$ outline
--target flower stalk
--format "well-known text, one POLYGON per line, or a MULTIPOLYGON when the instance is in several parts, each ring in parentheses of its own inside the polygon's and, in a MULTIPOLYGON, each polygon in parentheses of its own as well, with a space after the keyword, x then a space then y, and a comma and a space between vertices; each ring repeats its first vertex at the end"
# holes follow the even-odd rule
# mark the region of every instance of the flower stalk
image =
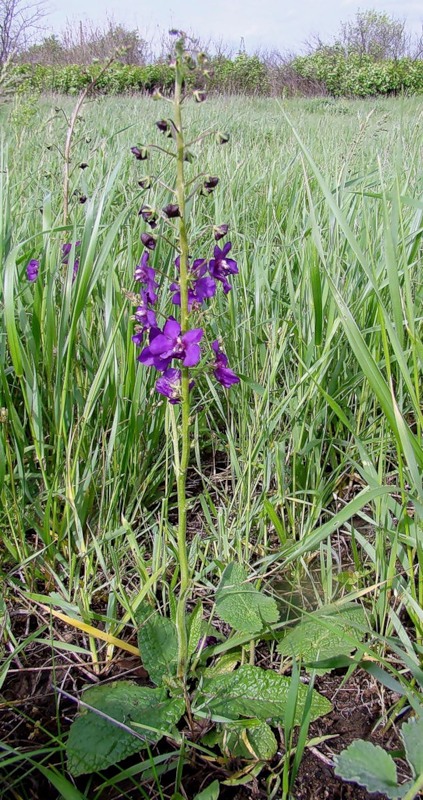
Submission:
MULTIPOLYGON (((190 380, 188 367, 181 366, 181 426, 180 459, 179 455, 179 443, 174 441, 175 457, 178 450, 178 458, 174 460, 178 466, 176 478, 177 483, 178 523, 177 539, 180 574, 180 586, 176 617, 176 623, 178 638, 178 662, 177 675, 180 680, 185 680, 188 658, 188 640, 186 622, 186 606, 190 582, 186 537, 187 517, 186 481, 189 460, 190 442, 190 394, 189 390, 190 380)), ((186 216, 184 164, 184 154, 185 150, 181 110, 183 78, 182 53, 182 41, 177 46, 175 73, 174 116, 176 135, 176 154, 177 158, 176 193, 180 214, 179 219, 180 273, 179 277, 180 289, 180 322, 182 335, 188 330, 188 259, 189 249, 186 216)))

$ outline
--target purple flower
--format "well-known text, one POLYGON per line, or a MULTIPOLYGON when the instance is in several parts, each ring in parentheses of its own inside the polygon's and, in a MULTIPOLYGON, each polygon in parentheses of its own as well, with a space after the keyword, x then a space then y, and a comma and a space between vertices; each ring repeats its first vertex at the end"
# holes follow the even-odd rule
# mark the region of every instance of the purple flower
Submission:
POLYGON ((148 303, 154 304, 157 300, 156 290, 159 284, 155 280, 155 270, 148 266, 149 252, 144 251, 139 265, 136 266, 134 274, 134 280, 146 285, 145 295, 148 303))
MULTIPOLYGON (((62 263, 64 264, 68 264, 68 257, 72 249, 73 244, 71 243, 65 243, 61 246, 62 258, 62 263)), ((81 241, 79 240, 77 241, 76 241, 74 246, 75 250, 81 245, 81 241)))
POLYGON ((35 282, 38 276, 39 268, 39 261, 36 259, 31 259, 28 264, 26 268, 26 272, 27 278, 29 282, 35 282))
POLYGON ((214 375, 217 381, 226 388, 229 388, 240 381, 239 377, 228 367, 228 359, 225 353, 220 348, 218 340, 215 340, 212 344, 212 348, 215 353, 215 362, 213 366, 214 375))
MULTIPOLYGON (((173 368, 168 368, 156 382, 155 387, 157 391, 168 398, 171 404, 176 404, 180 402, 181 398, 181 370, 173 368)), ((194 385, 195 381, 190 381, 189 387, 190 391, 194 385)))
POLYGON ((203 329, 193 329, 181 335, 181 327, 178 321, 172 317, 169 317, 165 324, 162 332, 153 328, 150 334, 150 339, 149 346, 143 350, 139 357, 140 362, 149 365, 153 365, 157 369, 162 371, 166 369, 173 358, 181 359, 184 366, 189 367, 195 366, 199 362, 201 355, 201 351, 198 343, 201 339, 203 335, 203 329))
MULTIPOLYGON (((158 370, 164 372, 172 361, 172 356, 165 359, 155 355, 151 352, 150 347, 156 337, 162 335, 162 331, 156 327, 151 327, 149 333, 149 346, 145 347, 137 358, 138 361, 146 366, 153 366, 158 370)), ((138 344, 142 344, 142 336, 138 339, 132 339, 138 344)))
POLYGON ((236 261, 226 257, 232 247, 231 242, 227 242, 222 249, 217 244, 214 249, 214 259, 210 260, 209 265, 209 271, 211 276, 222 283, 225 294, 227 294, 232 288, 227 279, 228 274, 237 274, 239 270, 236 261))
POLYGON ((73 273, 72 282, 74 282, 76 280, 79 268, 79 259, 75 259, 73 267, 73 273))
POLYGON ((148 307, 148 297, 147 292, 142 291, 140 304, 136 309, 134 316, 135 320, 139 325, 136 334, 131 338, 139 347, 142 343, 142 335, 145 331, 153 328, 156 329, 157 323, 155 312, 148 307))
MULTIPOLYGON (((196 259, 193 264, 188 266, 189 277, 194 278, 192 285, 188 290, 188 311, 192 308, 201 306, 205 300, 213 297, 216 291, 216 285, 213 279, 205 275, 207 271, 207 262, 203 259, 196 259)), ((172 283, 169 289, 175 293, 172 299, 173 304, 180 306, 181 302, 180 293, 180 287, 178 283, 172 283)), ((178 256, 175 261, 178 271, 180 268, 180 257, 178 256)))
POLYGON ((181 370, 173 368, 168 368, 156 382, 155 387, 158 392, 168 398, 171 404, 176 404, 180 402, 181 386, 181 370))

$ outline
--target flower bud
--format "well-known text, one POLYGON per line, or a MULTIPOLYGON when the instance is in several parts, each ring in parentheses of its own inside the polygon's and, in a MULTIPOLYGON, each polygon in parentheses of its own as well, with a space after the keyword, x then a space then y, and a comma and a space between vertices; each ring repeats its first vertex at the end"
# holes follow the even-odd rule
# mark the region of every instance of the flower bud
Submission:
POLYGON ((145 176, 139 180, 138 184, 142 189, 146 190, 150 188, 152 181, 151 177, 149 176, 145 176))
POLYGON ((206 179, 204 183, 204 188, 209 190, 213 190, 217 185, 219 181, 219 178, 215 176, 206 176, 206 179))
POLYGON ((85 204, 87 200, 87 198, 86 196, 81 194, 79 198, 79 203, 81 204, 85 204))
POLYGON ((218 131, 215 136, 215 141, 216 139, 217 144, 222 145, 228 142, 231 136, 227 133, 225 133, 218 131))
POLYGON ((141 147, 133 146, 135 147, 131 147, 131 151, 137 160, 146 160, 148 157, 148 149, 145 147, 141 147))
POLYGON ((190 163, 192 163, 193 162, 195 158, 194 154, 190 151, 189 150, 185 150, 184 153, 184 161, 190 163))
POLYGON ((229 225, 225 223, 222 224, 213 226, 213 230, 214 236, 215 241, 219 241, 222 238, 227 234, 229 229, 229 225))
POLYGON ((205 101, 207 97, 207 93, 203 90, 196 90, 192 93, 194 98, 197 103, 201 103, 205 101))
POLYGON ((79 167, 81 170, 85 170, 88 166, 89 165, 85 162, 82 162, 79 166, 79 167))
POLYGON ((176 218, 181 216, 179 206, 175 204, 169 204, 162 209, 164 214, 169 218, 176 218))
POLYGON ((150 234, 146 233, 142 233, 141 236, 141 241, 146 248, 150 250, 154 250, 156 246, 157 242, 156 238, 150 234))
POLYGON ((143 205, 140 210, 139 214, 143 219, 143 220, 149 224, 151 228, 155 228, 157 225, 157 219, 158 215, 155 209, 148 205, 143 205))
POLYGON ((170 127, 168 121, 164 119, 160 119, 162 120, 159 120, 155 123, 160 132, 165 133, 169 132, 170 127))

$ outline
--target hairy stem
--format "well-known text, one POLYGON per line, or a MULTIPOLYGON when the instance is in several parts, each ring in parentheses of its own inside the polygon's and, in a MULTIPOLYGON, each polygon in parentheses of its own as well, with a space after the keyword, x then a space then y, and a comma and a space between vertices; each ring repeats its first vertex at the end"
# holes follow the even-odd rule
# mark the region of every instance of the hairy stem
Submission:
MULTIPOLYGON (((190 438, 190 424, 189 369, 182 366, 181 387, 181 414, 180 453, 179 468, 177 472, 178 524, 178 556, 180 572, 180 586, 176 617, 178 636, 178 677, 183 681, 186 675, 188 658, 188 644, 186 620, 186 605, 190 581, 186 539, 187 506, 186 499, 186 478, 189 460, 190 438)), ((184 143, 181 108, 182 96, 183 68, 179 54, 176 63, 174 106, 174 118, 176 130, 176 162, 177 166, 176 189, 177 200, 180 212, 179 227, 180 265, 181 331, 183 334, 188 328, 188 241, 186 221, 184 163, 184 143)))

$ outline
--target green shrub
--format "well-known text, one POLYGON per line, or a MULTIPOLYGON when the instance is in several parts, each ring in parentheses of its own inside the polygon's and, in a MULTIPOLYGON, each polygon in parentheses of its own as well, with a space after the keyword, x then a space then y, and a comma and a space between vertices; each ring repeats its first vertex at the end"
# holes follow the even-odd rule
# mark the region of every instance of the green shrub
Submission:
MULTIPOLYGON (((301 93, 301 86, 315 86, 315 93, 326 92, 334 97, 363 97, 401 93, 412 94, 423 94, 423 61, 406 58, 395 60, 376 60, 367 55, 350 54, 347 58, 341 50, 334 48, 322 48, 311 55, 295 58, 291 63, 286 87, 278 80, 278 92, 290 91, 288 84, 297 75, 299 89, 297 93, 301 93)), ((226 58, 214 59, 211 64, 211 89, 220 92, 248 95, 252 94, 269 95, 274 84, 272 69, 257 57, 239 53, 233 60, 226 58)), ((174 76, 172 67, 165 63, 137 66, 116 62, 98 79, 97 88, 101 93, 114 95, 135 92, 153 92, 156 88, 166 92, 172 89, 174 76)), ((51 91, 66 94, 77 94, 101 71, 101 64, 93 64, 86 67, 79 65, 57 66, 19 65, 14 68, 16 75, 21 76, 20 91, 51 91)), ((188 88, 194 88, 198 77, 195 71, 188 76, 188 88)))

